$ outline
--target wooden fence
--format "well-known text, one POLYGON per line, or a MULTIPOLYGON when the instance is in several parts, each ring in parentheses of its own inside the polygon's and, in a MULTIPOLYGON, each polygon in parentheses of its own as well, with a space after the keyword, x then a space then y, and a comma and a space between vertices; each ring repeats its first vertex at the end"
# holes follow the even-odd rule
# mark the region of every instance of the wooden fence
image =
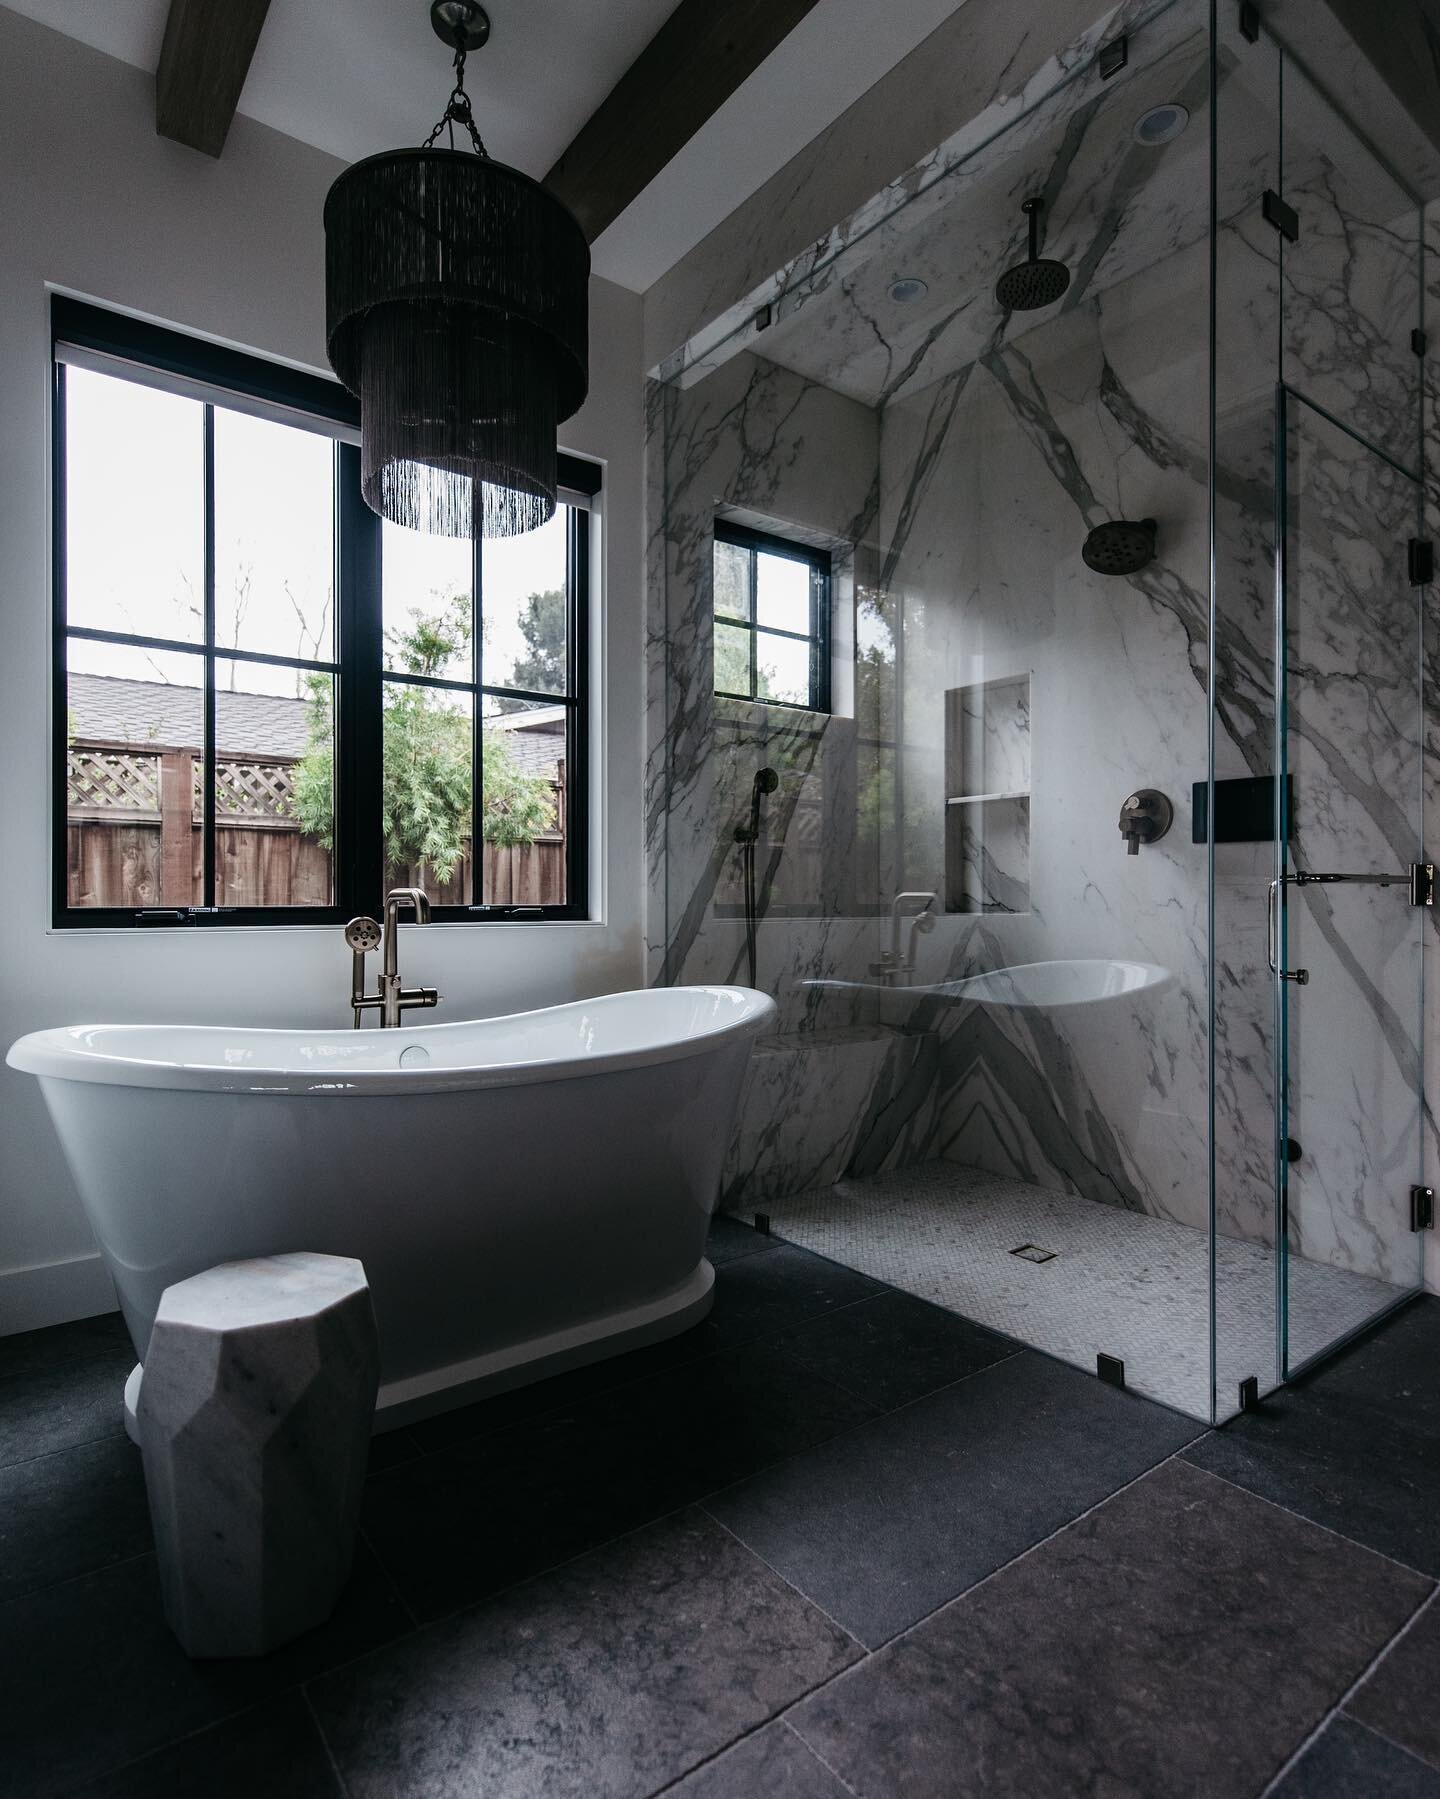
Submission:
MULTIPOLYGON (((68 769, 67 900, 70 907, 177 907, 203 904, 203 761, 195 749, 85 741, 72 744, 68 769)), ((288 813, 296 758, 237 756, 221 753, 216 764, 215 904, 229 906, 327 906, 333 902, 331 854, 288 813)), ((525 846, 482 845, 482 887, 477 902, 532 905, 563 903, 565 896, 564 765, 555 784, 556 830, 525 846)), ((387 870, 387 885, 422 885, 438 905, 469 902, 472 855, 468 846, 447 883, 440 884, 422 868, 387 870)))

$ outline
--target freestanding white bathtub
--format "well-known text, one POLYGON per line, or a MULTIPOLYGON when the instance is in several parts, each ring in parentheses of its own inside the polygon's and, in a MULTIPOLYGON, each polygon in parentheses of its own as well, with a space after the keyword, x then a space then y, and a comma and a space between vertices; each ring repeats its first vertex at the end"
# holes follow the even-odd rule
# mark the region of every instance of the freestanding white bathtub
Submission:
POLYGON ((702 1253, 752 1038, 771 1024, 775 1003, 762 993, 728 986, 634 991, 503 1018, 384 1031, 300 1031, 181 1026, 80 1026, 33 1032, 10 1048, 9 1065, 37 1075, 142 1361, 160 1295, 169 1284, 224 1261, 303 1249, 359 1257, 371 1281, 382 1350, 381 1423, 392 1423, 680 1331, 708 1312, 714 1275, 702 1253))

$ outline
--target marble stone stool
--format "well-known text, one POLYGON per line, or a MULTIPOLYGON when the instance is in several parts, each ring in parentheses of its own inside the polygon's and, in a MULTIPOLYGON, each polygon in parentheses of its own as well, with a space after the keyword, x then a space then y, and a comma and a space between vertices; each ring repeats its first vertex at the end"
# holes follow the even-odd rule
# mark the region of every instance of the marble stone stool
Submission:
POLYGON ((360 1261, 304 1252, 225 1264, 169 1287, 162 1296, 145 1360, 138 1404, 139 1435, 167 1620, 191 1657, 261 1656, 325 1620, 349 1575, 378 1382, 378 1344, 369 1288, 360 1261))

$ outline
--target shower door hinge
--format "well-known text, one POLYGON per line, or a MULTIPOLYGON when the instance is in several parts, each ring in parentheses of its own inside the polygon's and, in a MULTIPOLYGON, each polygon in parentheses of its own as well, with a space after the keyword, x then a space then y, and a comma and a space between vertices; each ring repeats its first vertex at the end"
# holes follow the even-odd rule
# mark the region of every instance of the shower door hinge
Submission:
POLYGON ((1411 1231, 1416 1232, 1433 1229, 1435 1221, 1435 1193, 1432 1187, 1416 1185, 1411 1187, 1411 1231))
POLYGON ((1261 26, 1260 9, 1254 0, 1242 0, 1239 11, 1239 28, 1242 36, 1252 44, 1259 42, 1261 26))
POLYGON ((1125 1367, 1123 1359, 1099 1351, 1096 1359, 1097 1363, 1096 1374, 1104 1382, 1123 1389, 1126 1385, 1125 1376, 1125 1367))
POLYGON ((1297 212, 1291 207, 1274 190, 1266 189, 1263 194, 1262 203, 1263 217, 1288 241, 1292 243, 1299 241, 1300 224, 1297 212))
POLYGON ((1251 1374, 1240 1381, 1238 1390, 1240 1412, 1245 1413, 1259 1410, 1260 1400, 1257 1377, 1251 1374))
POLYGON ((1428 337, 1424 330, 1417 328, 1412 330, 1410 340, 1413 353, 1418 357, 1424 357, 1428 349, 1428 337))
POLYGON ((1427 586, 1435 580, 1435 567, 1434 544, 1432 540, 1421 538, 1409 539, 1408 554, 1409 580, 1412 586, 1427 586))
POLYGON ((1410 898, 1412 906, 1433 908, 1435 903, 1435 865, 1431 863, 1416 863, 1411 865, 1410 874, 1410 898))
POLYGON ((1101 46, 1096 59, 1099 73, 1102 79, 1109 79, 1126 67, 1128 63, 1128 36, 1122 35, 1101 46))

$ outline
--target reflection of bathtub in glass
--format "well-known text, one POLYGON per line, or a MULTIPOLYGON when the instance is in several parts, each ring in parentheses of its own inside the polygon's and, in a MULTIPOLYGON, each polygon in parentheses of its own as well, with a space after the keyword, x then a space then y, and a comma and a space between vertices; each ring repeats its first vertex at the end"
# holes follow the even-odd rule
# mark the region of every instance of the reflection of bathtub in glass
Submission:
POLYGON ((1095 1005, 1172 986, 1175 976, 1161 966, 1137 961, 1098 958, 1044 961, 1002 968, 958 980, 893 987, 881 983, 824 979, 803 983, 811 989, 884 995, 896 1000, 921 999, 953 1004, 977 1004, 1004 1008, 1052 1010, 1095 1005))

